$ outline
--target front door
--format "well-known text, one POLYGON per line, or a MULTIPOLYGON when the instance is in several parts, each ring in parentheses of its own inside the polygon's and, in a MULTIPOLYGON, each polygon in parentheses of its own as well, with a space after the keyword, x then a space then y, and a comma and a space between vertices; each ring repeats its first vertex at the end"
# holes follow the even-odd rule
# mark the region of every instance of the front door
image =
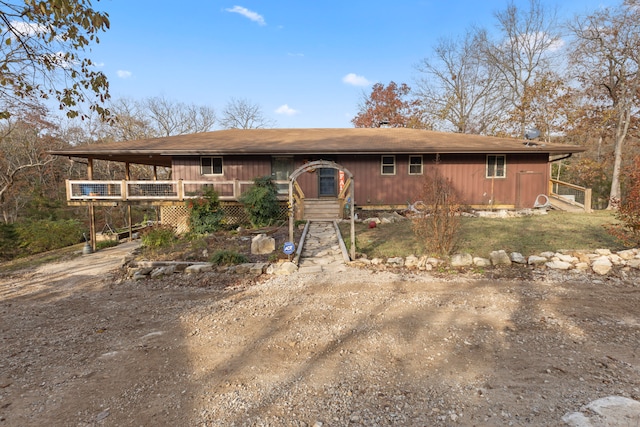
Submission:
POLYGON ((319 197, 337 197, 336 170, 332 168, 320 168, 318 176, 319 176, 319 182, 318 186, 319 190, 319 197))

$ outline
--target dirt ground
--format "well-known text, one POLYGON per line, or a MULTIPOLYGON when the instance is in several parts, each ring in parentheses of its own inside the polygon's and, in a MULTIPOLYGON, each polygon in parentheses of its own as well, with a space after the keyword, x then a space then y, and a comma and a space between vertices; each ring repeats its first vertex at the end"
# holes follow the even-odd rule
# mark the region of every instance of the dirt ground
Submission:
POLYGON ((616 394, 640 400, 640 280, 631 276, 602 278, 587 274, 531 273, 524 275, 503 272, 482 277, 452 273, 439 277, 428 273, 382 272, 352 269, 338 275, 246 278, 215 273, 140 281, 123 280, 117 269, 124 248, 118 248, 0 277, 0 426, 239 426, 454 425, 475 426, 562 425, 561 417, 598 398, 616 394))

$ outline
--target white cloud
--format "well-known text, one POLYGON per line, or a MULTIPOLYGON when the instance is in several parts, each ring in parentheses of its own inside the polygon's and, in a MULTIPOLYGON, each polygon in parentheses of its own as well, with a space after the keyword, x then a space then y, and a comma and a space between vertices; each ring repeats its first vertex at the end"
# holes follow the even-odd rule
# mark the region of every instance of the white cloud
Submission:
POLYGON ((565 45, 565 41, 562 39, 558 38, 552 42, 549 48, 550 51, 554 52, 558 51, 564 47, 565 45))
POLYGON ((344 83, 356 86, 367 86, 371 84, 364 76, 360 76, 355 74, 356 73, 350 73, 341 78, 344 83))
POLYGON ((117 72, 117 76, 123 79, 126 79, 132 77, 132 72, 124 70, 118 70, 117 72))
POLYGON ((266 25, 264 18, 259 14, 255 12, 241 6, 235 6, 231 8, 224 9, 228 12, 237 13, 253 21, 258 23, 260 25, 266 25))
POLYGON ((47 30, 45 26, 35 23, 30 23, 18 21, 12 21, 10 24, 12 28, 22 35, 25 36, 34 36, 34 35, 47 32, 47 30))
POLYGON ((278 114, 282 114, 290 116, 296 115, 300 112, 296 110, 291 108, 286 104, 284 104, 276 109, 275 112, 278 114))

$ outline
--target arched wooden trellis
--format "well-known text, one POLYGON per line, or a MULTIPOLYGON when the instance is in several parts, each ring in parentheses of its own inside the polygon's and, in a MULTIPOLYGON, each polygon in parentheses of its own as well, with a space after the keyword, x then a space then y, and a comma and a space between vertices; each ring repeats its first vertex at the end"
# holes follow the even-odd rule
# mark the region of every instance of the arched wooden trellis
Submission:
POLYGON ((289 181, 289 239, 293 242, 294 218, 294 214, 296 203, 301 203, 300 200, 294 197, 294 186, 299 189, 296 179, 302 174, 320 168, 329 168, 338 170, 343 172, 347 178, 345 189, 348 186, 350 197, 350 236, 351 240, 350 251, 350 256, 352 260, 355 258, 355 225, 354 204, 355 200, 354 195, 354 179, 353 175, 349 170, 334 162, 326 160, 319 160, 306 163, 290 174, 289 181))

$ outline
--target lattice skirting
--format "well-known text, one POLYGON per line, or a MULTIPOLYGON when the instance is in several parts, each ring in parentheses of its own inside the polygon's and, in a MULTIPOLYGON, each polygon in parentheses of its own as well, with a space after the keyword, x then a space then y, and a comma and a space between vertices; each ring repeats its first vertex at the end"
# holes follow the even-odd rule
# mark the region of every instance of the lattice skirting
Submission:
MULTIPOLYGON (((178 234, 182 234, 189 231, 188 217, 189 213, 187 206, 162 206, 160 212, 160 219, 161 223, 174 226, 178 234)), ((232 225, 244 225, 250 222, 242 204, 231 202, 221 202, 221 206, 225 214, 223 221, 227 224, 232 225)), ((279 213, 280 219, 285 220, 288 218, 287 202, 281 202, 279 205, 279 213)))
POLYGON ((160 221, 162 224, 169 225, 175 227, 177 233, 181 234, 185 233, 189 231, 188 216, 189 212, 186 206, 161 206, 160 213, 160 221))

